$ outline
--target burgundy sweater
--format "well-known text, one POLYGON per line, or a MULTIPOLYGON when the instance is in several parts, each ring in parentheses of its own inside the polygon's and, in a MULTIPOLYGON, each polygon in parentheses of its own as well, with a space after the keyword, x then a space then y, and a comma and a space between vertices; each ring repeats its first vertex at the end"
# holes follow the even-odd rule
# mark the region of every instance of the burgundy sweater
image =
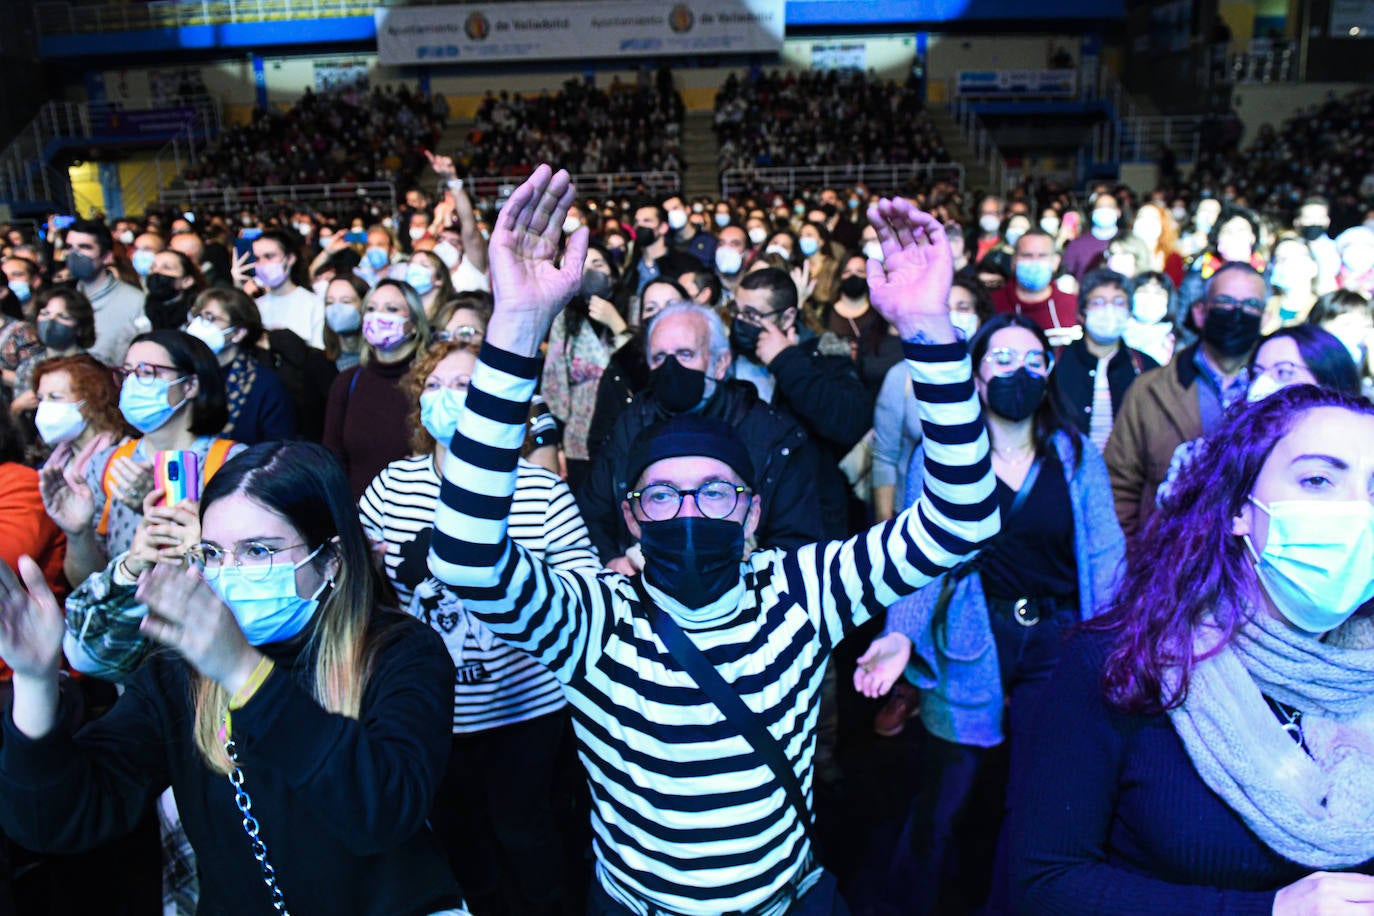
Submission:
POLYGON ((393 364, 372 363, 338 374, 330 389, 325 418, 323 444, 338 457, 348 477, 355 501, 359 498, 373 479, 387 464, 410 454, 407 418, 412 408, 409 398, 400 390, 399 381, 411 367, 412 357, 393 364))

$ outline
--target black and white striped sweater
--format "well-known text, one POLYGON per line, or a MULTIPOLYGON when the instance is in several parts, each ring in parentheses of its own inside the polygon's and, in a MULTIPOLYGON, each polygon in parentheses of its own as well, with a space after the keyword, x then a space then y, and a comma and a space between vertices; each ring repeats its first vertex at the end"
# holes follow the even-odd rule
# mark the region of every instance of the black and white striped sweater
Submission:
MULTIPOLYGON (((481 355, 445 468, 429 565, 436 576, 459 591, 468 609, 511 644, 541 660, 564 684, 591 790, 598 876, 611 894, 639 913, 652 906, 692 916, 751 909, 768 901, 787 883, 808 886, 809 841, 780 783, 724 716, 664 650, 629 580, 609 571, 553 570, 508 538, 507 525, 527 405, 535 387, 537 362, 486 346, 481 355)), ((690 610, 648 585, 648 594, 672 615, 779 741, 810 798, 818 696, 827 655, 846 634, 878 611, 929 582, 999 530, 987 438, 964 344, 906 347, 927 444, 924 497, 907 513, 847 540, 754 554, 742 566, 742 582, 708 608, 690 610)))

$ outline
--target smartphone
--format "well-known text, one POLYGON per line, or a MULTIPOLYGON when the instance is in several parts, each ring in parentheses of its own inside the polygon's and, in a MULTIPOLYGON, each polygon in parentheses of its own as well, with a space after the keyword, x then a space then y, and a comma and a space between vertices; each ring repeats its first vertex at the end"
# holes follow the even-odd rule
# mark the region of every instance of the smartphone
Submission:
POLYGON ((75 221, 75 217, 71 215, 58 215, 54 217, 54 228, 58 230, 69 228, 75 221))
POLYGON ((363 231, 349 231, 344 235, 346 242, 354 244, 365 244, 367 240, 367 234, 363 231))
POLYGON ((240 230, 238 238, 244 240, 251 241, 261 237, 263 230, 257 227, 248 227, 240 230))
POLYGON ((199 501, 201 489, 199 458, 194 451, 160 450, 155 453, 153 465, 154 487, 164 490, 164 505, 172 506, 186 500, 199 501))

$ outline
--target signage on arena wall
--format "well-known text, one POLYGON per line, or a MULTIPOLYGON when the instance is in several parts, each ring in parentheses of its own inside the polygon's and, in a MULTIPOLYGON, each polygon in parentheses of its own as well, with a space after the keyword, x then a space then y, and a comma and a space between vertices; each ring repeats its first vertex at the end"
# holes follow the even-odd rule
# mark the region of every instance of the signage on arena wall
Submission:
POLYGON ((379 7, 375 13, 379 63, 387 66, 438 64, 519 59, 573 59, 627 56, 778 52, 782 48, 785 20, 785 0, 680 0, 676 2, 507 3, 490 5, 379 7))
POLYGON ((1077 73, 1073 70, 998 70, 976 71, 963 70, 958 73, 956 84, 956 94, 963 96, 1008 96, 1075 97, 1077 90, 1077 73))

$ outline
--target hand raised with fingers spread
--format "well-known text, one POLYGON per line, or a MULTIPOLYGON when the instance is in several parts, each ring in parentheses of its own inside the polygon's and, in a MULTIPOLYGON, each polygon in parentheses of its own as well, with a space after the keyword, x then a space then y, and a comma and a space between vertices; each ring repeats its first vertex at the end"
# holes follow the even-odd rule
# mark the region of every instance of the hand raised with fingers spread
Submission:
POLYGON ((85 481, 85 474, 94 454, 110 445, 111 437, 103 432, 85 445, 73 461, 71 443, 63 443, 57 447, 39 471, 40 492, 46 512, 67 535, 75 535, 89 528, 94 520, 95 510, 94 494, 85 481))
POLYGON ((62 655, 61 647, 65 628, 64 613, 37 564, 29 557, 23 555, 18 563, 23 582, 5 562, 0 561, 0 653, 16 676, 39 680, 56 679, 62 655))
POLYGON ((868 259, 867 274, 871 304, 895 327, 904 340, 914 340, 921 334, 931 343, 952 342, 957 338, 948 317, 947 300, 953 277, 953 258, 942 222, 919 210, 909 200, 884 198, 869 207, 867 213, 870 224, 876 229, 884 260, 868 259))
POLYGON ((490 273, 495 306, 485 338, 492 344, 512 352, 533 356, 547 335, 555 317, 580 286, 589 237, 587 227, 581 227, 568 238, 561 267, 555 264, 564 219, 576 196, 567 171, 553 172, 548 165, 540 165, 506 202, 499 214, 489 242, 490 273))
POLYGON ((250 677, 262 655, 249 644, 231 610, 194 567, 159 564, 141 578, 137 598, 150 609, 139 628, 145 635, 175 650, 203 675, 217 682, 232 694, 250 677))

